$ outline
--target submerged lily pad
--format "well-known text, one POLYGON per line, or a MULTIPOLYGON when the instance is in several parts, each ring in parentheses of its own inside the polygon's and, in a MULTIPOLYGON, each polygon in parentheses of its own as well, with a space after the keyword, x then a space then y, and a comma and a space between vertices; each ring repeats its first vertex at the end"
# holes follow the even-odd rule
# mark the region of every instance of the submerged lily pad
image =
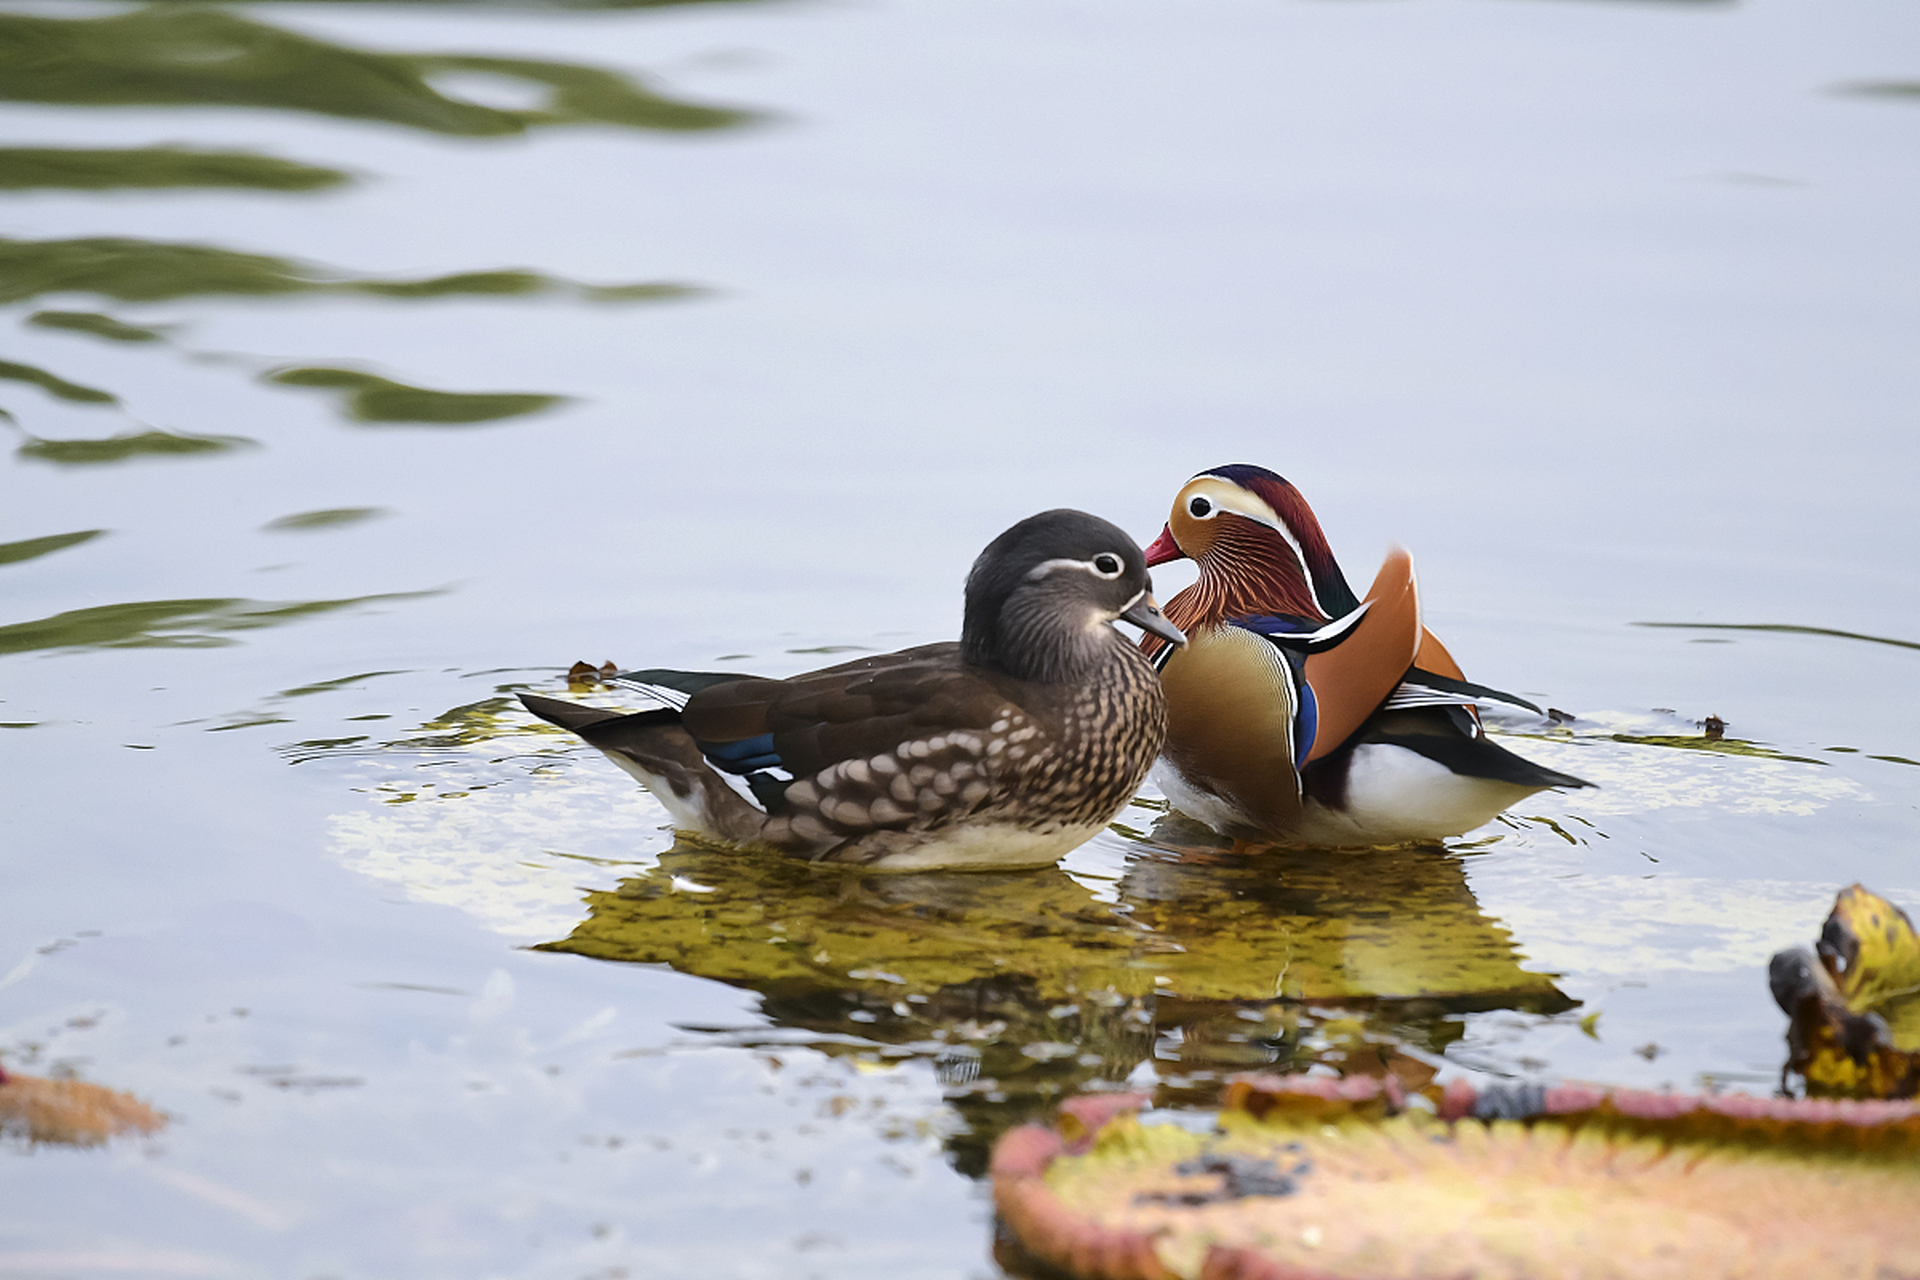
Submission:
POLYGON ((416 281, 357 279, 276 256, 248 253, 210 245, 111 237, 34 241, 0 238, 0 303, 17 302, 48 294, 79 292, 135 302, 202 296, 273 296, 332 292, 416 299, 448 297, 519 296, 566 291, 594 301, 660 300, 697 294, 696 287, 667 282, 604 286, 581 285, 529 271, 513 270, 467 272, 416 281))
POLYGON ((328 600, 276 603, 237 599, 193 599, 133 602, 76 610, 33 621, 0 626, 0 654, 64 648, 212 647, 236 643, 225 638, 226 633, 261 629, 319 615, 379 603, 423 598, 436 592, 407 592, 328 600))
POLYGON ((1738 1097, 1704 1098, 1587 1089, 1477 1092, 1462 1082, 1446 1090, 1439 1113, 1409 1108, 1391 1085, 1296 1078, 1254 1080, 1229 1088, 1222 1111, 1156 1124, 1111 1100, 1079 1099, 1065 1108, 1060 1130, 1029 1126, 1004 1135, 993 1154, 993 1187, 1000 1216, 1028 1254, 1073 1277, 1407 1279, 1445 1276, 1511 1280, 1532 1276, 1691 1280, 1910 1275, 1920 1268, 1920 1239, 1910 1209, 1920 1195, 1920 1109, 1899 1105, 1804 1103, 1738 1097))
POLYGON ((321 367, 279 369, 268 376, 268 381, 283 385, 346 391, 345 404, 348 417, 363 423, 470 425, 529 415, 557 405, 568 397, 539 393, 466 393, 438 391, 412 386, 355 370, 321 367))
POLYGON ((257 442, 242 437, 185 435, 156 430, 149 430, 96 439, 32 439, 19 446, 16 452, 19 457, 62 465, 94 465, 115 463, 143 457, 171 457, 213 454, 254 446, 257 442))
POLYGON ((1789 1016, 1787 1071, 1803 1077, 1809 1094, 1877 1098, 1920 1098, 1920 937, 1904 911, 1857 884, 1839 893, 1814 951, 1795 947, 1772 957, 1769 980, 1776 1001, 1789 1016))
POLYGON ((95 529, 23 540, 0 544, 0 564, 19 563, 87 542, 104 534, 104 530, 95 529))
POLYGON ((307 191, 345 184, 351 176, 341 171, 247 152, 216 152, 166 146, 121 149, 0 147, 0 189, 61 189, 214 188, 307 191))
POLYGON ((683 131, 733 128, 754 118, 748 112, 697 105, 662 96, 622 73, 566 63, 507 58, 380 52, 350 47, 264 24, 244 15, 194 6, 156 4, 122 13, 74 19, 18 13, 0 15, 0 99, 82 105, 205 106, 279 109, 391 123, 441 133, 471 136, 513 135, 540 125, 598 123, 645 129, 683 131), (481 71, 543 88, 546 100, 536 108, 513 111, 447 96, 434 89, 430 77, 445 71, 481 71))

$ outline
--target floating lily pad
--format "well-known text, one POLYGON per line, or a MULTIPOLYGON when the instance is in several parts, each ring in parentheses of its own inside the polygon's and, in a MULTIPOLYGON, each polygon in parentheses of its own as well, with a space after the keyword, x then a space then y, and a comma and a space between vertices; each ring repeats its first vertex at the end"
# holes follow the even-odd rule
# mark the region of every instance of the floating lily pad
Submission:
POLYGON ((1800 1075, 1813 1095, 1879 1098, 1920 1098, 1920 940, 1909 917, 1899 908, 1856 884, 1838 894, 1815 951, 1796 947, 1773 956, 1769 980, 1776 1001, 1790 1017, 1786 1071, 1800 1075))
POLYGON ((151 1134, 165 1126, 165 1118, 131 1095, 76 1080, 55 1080, 0 1071, 0 1136, 23 1138, 31 1143, 92 1146, 123 1134, 151 1134))
POLYGON ((116 463, 144 457, 174 457, 215 454, 256 445, 255 441, 241 437, 185 435, 154 430, 96 439, 32 439, 19 446, 16 452, 18 457, 64 465, 95 465, 116 463))
POLYGON ((1484 1092, 1459 1083, 1445 1091, 1438 1112, 1409 1108, 1391 1083, 1272 1077, 1230 1087, 1220 1112, 1155 1116, 1131 1111, 1142 1099, 1079 1099, 1065 1108, 1059 1129, 1028 1126, 1003 1136, 993 1154, 993 1188, 1001 1217, 1027 1254, 1072 1277, 1297 1279, 1564 1276, 1619 1280, 1911 1275, 1920 1269, 1920 1239, 1911 1210, 1920 1194, 1920 1108, 1898 1104, 1846 1104, 1578 1089, 1484 1092))
POLYGON ((33 621, 0 626, 0 654, 64 648, 213 647, 234 643, 226 633, 262 629, 315 616, 369 605, 422 598, 436 592, 408 592, 340 599, 278 603, 236 599, 194 599, 135 602, 76 610, 33 621))
POLYGON ((96 529, 41 537, 0 544, 0 564, 16 563, 33 559, 84 543, 102 535, 106 531, 96 529))
POLYGON ((754 118, 749 112, 698 105, 668 98, 617 72, 565 63, 509 58, 378 52, 330 42, 210 8, 159 4, 100 17, 66 18, 17 13, 0 15, 0 98, 16 101, 103 106, 207 106, 278 109, 384 122, 453 135, 502 136, 545 125, 594 123, 655 130, 689 131, 734 128, 754 118), (446 96, 430 84, 432 75, 448 71, 480 71, 545 89, 545 102, 533 109, 509 110, 446 96))
POLYGON ((214 188, 306 191, 341 185, 351 180, 349 174, 340 171, 252 153, 203 151, 176 147, 159 146, 126 149, 0 147, 0 189, 67 189, 214 188))
POLYGON ((486 296, 521 296, 565 291, 595 301, 661 300, 698 294, 693 286, 667 282, 604 286, 581 285, 529 271, 513 270, 468 272, 416 281, 359 279, 274 256, 241 252, 216 246, 115 237, 77 239, 34 241, 0 238, 0 303, 17 302, 48 294, 79 292, 137 302, 200 296, 266 296, 320 293, 348 293, 414 299, 486 296))
POLYGON ((529 415, 557 405, 567 398, 559 395, 532 393, 465 393, 438 391, 412 386, 355 370, 321 367, 302 367, 277 370, 267 380, 283 385, 346 391, 345 404, 348 417, 363 423, 470 425, 529 415))

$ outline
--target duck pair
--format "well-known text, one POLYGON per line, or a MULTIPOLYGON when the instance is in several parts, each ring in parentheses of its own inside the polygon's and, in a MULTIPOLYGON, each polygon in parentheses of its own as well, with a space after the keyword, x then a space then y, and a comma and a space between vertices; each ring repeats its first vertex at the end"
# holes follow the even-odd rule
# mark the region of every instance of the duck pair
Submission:
POLYGON ((1485 738, 1477 708, 1483 700, 1532 705, 1471 682, 1421 622, 1410 557, 1395 549, 1363 599, 1353 594, 1299 491, 1266 469, 1232 465, 1201 474, 1182 488, 1164 532, 1144 552, 1114 524, 1074 510, 1049 511, 1015 524, 983 550, 967 578, 962 640, 874 656, 783 680, 655 669, 614 677, 660 706, 627 714, 526 694, 521 700, 534 714, 579 735, 652 790, 679 827, 738 845, 768 845, 817 860, 896 870, 1046 866, 1099 831, 1133 798, 1150 771, 1174 806, 1230 836, 1330 845, 1396 844, 1461 834, 1536 790, 1588 784, 1526 761, 1485 738), (1200 579, 1159 610, 1150 593, 1149 567, 1182 557, 1196 561, 1200 579), (1110 625, 1127 620, 1145 633, 1137 648, 1110 625))

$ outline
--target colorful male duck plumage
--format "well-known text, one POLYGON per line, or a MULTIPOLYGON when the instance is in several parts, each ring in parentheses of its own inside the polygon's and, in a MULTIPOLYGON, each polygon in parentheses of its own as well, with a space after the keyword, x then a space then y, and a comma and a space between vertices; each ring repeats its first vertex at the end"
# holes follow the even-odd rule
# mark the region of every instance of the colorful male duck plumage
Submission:
POLYGON ((1143 655, 1109 624, 1123 618, 1175 647, 1185 638, 1159 613, 1141 549, 1119 527, 1079 511, 1055 510, 1017 523, 984 549, 968 576, 962 640, 869 657, 786 680, 651 669, 616 678, 666 706, 624 714, 526 694, 521 699, 533 713, 580 735, 654 792, 680 827, 734 844, 771 846, 814 859, 898 870, 1049 865, 1104 827, 1135 796, 1163 743, 1167 715, 1159 680, 1143 655))
POLYGON ((1201 473, 1181 489, 1166 527, 1145 553, 1150 566, 1190 557, 1199 567, 1199 580, 1167 603, 1167 616, 1191 641, 1178 652, 1148 636, 1142 643, 1161 671, 1169 709, 1169 734, 1155 778, 1174 806, 1228 835, 1332 845, 1394 844, 1443 838, 1473 829, 1525 796, 1546 788, 1587 786, 1581 779, 1533 764, 1486 739, 1474 704, 1491 698, 1539 711, 1521 699, 1466 681, 1456 661, 1422 623, 1411 557, 1392 549, 1363 600, 1351 591, 1308 504, 1293 485, 1265 468, 1236 464, 1201 473))

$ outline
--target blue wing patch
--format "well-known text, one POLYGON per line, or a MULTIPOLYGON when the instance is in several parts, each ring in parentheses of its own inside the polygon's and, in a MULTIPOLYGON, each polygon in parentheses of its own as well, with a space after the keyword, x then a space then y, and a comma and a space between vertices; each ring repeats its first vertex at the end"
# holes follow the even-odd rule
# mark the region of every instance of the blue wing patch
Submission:
POLYGON ((709 762, 724 771, 738 775, 747 775, 763 770, 784 768, 783 762, 775 749, 773 735, 769 733, 738 741, 718 744, 698 741, 697 746, 709 762))

